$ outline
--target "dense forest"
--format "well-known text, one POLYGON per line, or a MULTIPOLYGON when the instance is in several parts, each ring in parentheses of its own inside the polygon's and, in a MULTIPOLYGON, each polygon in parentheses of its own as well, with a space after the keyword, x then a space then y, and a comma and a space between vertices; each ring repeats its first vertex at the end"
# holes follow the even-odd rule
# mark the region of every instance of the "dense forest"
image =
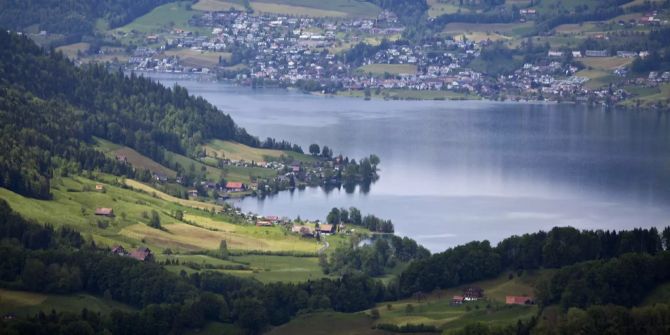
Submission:
POLYGON ((655 228, 616 232, 612 231, 581 231, 568 227, 556 228, 548 232, 541 232, 510 237, 500 242, 496 247, 492 247, 488 241, 468 243, 433 255, 429 258, 412 263, 400 276, 398 284, 399 295, 407 296, 418 291, 429 292, 437 288, 447 288, 478 280, 496 277, 506 269, 524 269, 559 268, 586 261, 611 259, 629 253, 642 253, 654 255, 662 252, 670 247, 670 226, 659 233, 655 228))
POLYGON ((49 199, 49 181, 54 173, 68 174, 96 168, 109 173, 132 176, 131 166, 105 158, 90 145, 94 136, 130 147, 160 163, 165 163, 165 152, 169 151, 192 156, 198 155, 203 142, 215 138, 234 141, 257 147, 288 149, 303 152, 299 146, 269 138, 262 142, 237 126, 229 116, 221 112, 202 98, 190 96, 185 88, 177 86, 169 89, 146 78, 109 71, 102 65, 89 65, 78 68, 59 53, 46 51, 36 46, 28 38, 2 31, 0 35, 0 106, 1 147, 0 154, 0 185, 23 195, 44 199, 49 199))
POLYGON ((104 20, 112 28, 124 25, 136 18, 147 13, 154 8, 172 0, 0 0, 0 26, 14 30, 22 30, 31 26, 37 26, 37 29, 68 36, 72 40, 76 40, 85 35, 92 35, 98 19, 104 20))

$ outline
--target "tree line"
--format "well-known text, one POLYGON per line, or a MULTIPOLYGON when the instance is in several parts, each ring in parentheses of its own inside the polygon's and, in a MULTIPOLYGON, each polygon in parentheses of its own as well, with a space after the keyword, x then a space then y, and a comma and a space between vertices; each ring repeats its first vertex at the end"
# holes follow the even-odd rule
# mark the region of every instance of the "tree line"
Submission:
POLYGON ((654 255, 670 248, 670 227, 665 228, 660 234, 656 228, 625 231, 579 230, 569 227, 557 227, 549 231, 510 237, 500 242, 496 247, 492 247, 488 241, 472 242, 437 253, 426 259, 412 262, 399 277, 397 290, 400 296, 408 296, 416 292, 429 292, 437 288, 448 288, 466 283, 498 276, 505 269, 516 269, 559 268, 590 260, 608 260, 627 253, 642 253, 654 255))

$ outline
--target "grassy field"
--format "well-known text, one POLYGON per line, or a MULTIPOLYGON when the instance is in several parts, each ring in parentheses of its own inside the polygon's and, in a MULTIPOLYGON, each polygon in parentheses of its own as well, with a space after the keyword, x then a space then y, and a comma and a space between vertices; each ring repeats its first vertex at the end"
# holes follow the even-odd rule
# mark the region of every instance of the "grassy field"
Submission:
POLYGON ((250 147, 246 145, 230 141, 213 140, 204 146, 208 156, 214 156, 220 158, 226 158, 232 160, 243 160, 248 162, 277 161, 282 156, 287 156, 297 161, 309 163, 313 162, 317 159, 311 156, 291 151, 272 150, 250 147))
POLYGON ((125 156, 130 164, 137 168, 149 170, 153 173, 161 173, 171 178, 176 177, 177 173, 170 169, 165 167, 131 148, 117 145, 104 139, 96 138, 96 147, 100 150, 104 152, 110 157, 115 159, 119 156, 125 156))
POLYGON ((244 5, 240 1, 210 0, 200 0, 192 6, 192 9, 203 11, 226 11, 231 9, 240 10, 245 10, 244 5))
POLYGON ((599 70, 611 71, 619 67, 627 65, 631 63, 632 59, 628 58, 614 57, 589 57, 578 60, 586 66, 594 69, 599 70))
POLYGON ((660 103, 661 104, 665 104, 667 105, 670 101, 670 84, 663 84, 656 88, 634 88, 632 93, 636 93, 640 95, 632 99, 628 99, 621 104, 628 107, 636 106, 639 100, 641 106, 648 106, 660 103))
POLYGON ((361 17, 370 18, 375 17, 380 13, 381 9, 372 3, 354 0, 334 0, 324 1, 302 0, 267 0, 257 1, 253 0, 250 5, 255 12, 297 16, 320 17, 361 17))
POLYGON ((589 78, 589 80, 583 85, 587 88, 592 89, 596 89, 604 87, 617 80, 617 77, 610 72, 612 71, 596 70, 581 70, 574 75, 589 78))
POLYGON ((62 52, 63 54, 69 58, 76 58, 78 54, 78 52, 84 52, 88 50, 91 44, 83 42, 78 42, 80 43, 77 43, 61 46, 55 49, 58 51, 62 52))
POLYGON ((468 23, 450 23, 446 25, 442 32, 444 34, 454 36, 470 33, 478 32, 483 33, 495 33, 506 36, 513 37, 522 35, 533 29, 533 22, 527 22, 525 23, 486 24, 468 23))
POLYGON ((495 279, 476 282, 470 285, 483 288, 486 299, 475 302, 470 302, 460 306, 450 306, 453 295, 462 295, 462 287, 433 292, 419 302, 414 299, 408 299, 387 303, 381 303, 376 307, 380 314, 380 319, 374 320, 369 316, 370 311, 354 314, 330 313, 316 313, 300 316, 290 322, 271 331, 270 334, 329 334, 333 331, 338 331, 338 334, 382 334, 371 328, 376 324, 383 323, 401 325, 409 323, 433 325, 445 331, 457 330, 472 322, 481 322, 491 325, 505 325, 514 324, 519 319, 528 319, 537 314, 538 310, 537 306, 508 306, 504 304, 505 295, 533 295, 533 286, 541 276, 549 274, 548 270, 539 272, 525 273, 520 277, 509 279, 506 273, 495 279), (407 304, 412 304, 413 311, 407 312, 407 304), (339 326, 334 328, 327 326, 335 323, 339 326))
POLYGON ((155 8, 145 15, 138 18, 127 25, 116 29, 117 31, 126 32, 134 31, 144 33, 158 33, 175 28, 179 28, 188 30, 191 28, 187 22, 198 12, 188 8, 190 1, 179 1, 169 3, 155 8))
POLYGON ((353 334, 362 335, 375 335, 388 334, 385 332, 372 329, 373 322, 369 317, 361 313, 355 314, 349 314, 333 312, 323 312, 298 316, 288 323, 275 328, 266 334, 271 335, 284 335, 303 334, 326 335, 349 335, 353 334))
POLYGON ((203 51, 187 49, 180 49, 178 50, 169 50, 165 52, 165 56, 176 56, 180 57, 181 63, 186 66, 197 67, 214 67, 218 66, 219 62, 219 57, 226 60, 230 60, 232 54, 227 52, 203 51))
POLYGON ((476 302, 472 302, 459 306, 450 305, 452 296, 462 294, 462 287, 439 291, 431 293, 427 298, 419 302, 413 299, 407 299, 391 303, 389 309, 389 304, 380 304, 377 308, 380 312, 380 318, 376 323, 388 323, 402 325, 407 323, 418 324, 422 323, 433 325, 442 329, 457 329, 462 327, 470 321, 475 321, 493 324, 506 324, 515 322, 518 318, 529 318, 537 313, 536 306, 508 306, 504 305, 506 295, 533 295, 533 285, 542 273, 525 274, 520 277, 509 278, 506 272, 498 278, 474 283, 471 285, 481 287, 487 299, 476 302), (410 303, 415 309, 408 313, 405 308, 410 303))
POLYGON ((257 177, 262 178, 268 178, 276 176, 277 172, 271 169, 252 167, 244 168, 246 167, 227 166, 223 168, 218 168, 176 153, 168 152, 165 159, 172 165, 176 163, 190 170, 192 165, 194 171, 200 171, 206 179, 213 181, 217 181, 223 178, 229 181, 237 181, 249 183, 252 179, 257 177))
POLYGON ((133 189, 141 191, 150 194, 154 197, 171 203, 178 204, 185 207, 189 208, 193 208, 205 210, 211 210, 212 208, 218 211, 222 210, 224 208, 222 206, 203 202, 194 200, 178 198, 162 192, 150 186, 134 180, 130 179, 126 179, 125 184, 133 189))
POLYGON ((133 307, 111 300, 107 300, 86 294, 58 295, 0 289, 0 314, 10 313, 14 313, 18 315, 33 315, 41 311, 48 313, 52 310, 75 313, 80 313, 84 307, 90 311, 106 314, 115 309, 127 311, 132 311, 133 307))
POLYGON ((456 12, 467 13, 472 11, 468 8, 459 6, 458 1, 456 0, 428 0, 427 3, 429 7, 428 12, 428 16, 432 18, 440 16, 440 15, 458 13, 456 12))
POLYGON ((374 75, 382 75, 386 73, 393 74, 416 74, 417 70, 417 66, 413 64, 369 64, 358 68, 358 70, 367 73, 371 73, 374 75))

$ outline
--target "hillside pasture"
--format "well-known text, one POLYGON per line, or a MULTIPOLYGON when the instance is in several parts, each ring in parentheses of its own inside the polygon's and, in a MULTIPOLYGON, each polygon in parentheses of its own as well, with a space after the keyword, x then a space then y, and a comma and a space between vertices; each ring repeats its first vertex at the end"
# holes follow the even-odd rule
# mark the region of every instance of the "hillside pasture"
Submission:
POLYGON ((168 3, 155 8, 148 13, 136 19, 130 23, 122 27, 115 29, 115 31, 123 32, 127 33, 133 31, 144 33, 159 33, 173 28, 177 28, 189 30, 190 28, 188 22, 197 12, 189 8, 191 1, 178 1, 168 3))
POLYGON ((188 49, 169 50, 165 52, 165 56, 178 56, 182 64, 186 66, 197 67, 205 67, 212 68, 219 65, 219 57, 227 61, 231 59, 231 53, 227 52, 204 51, 188 49))
POLYGON ((472 11, 468 8, 459 5, 457 0, 426 0, 429 7, 428 12, 428 17, 433 18, 447 14, 452 14, 460 12, 463 13, 468 13, 472 11))
POLYGON ((160 173, 172 178, 176 177, 177 173, 175 171, 165 167, 151 159, 139 153, 133 149, 128 147, 118 145, 106 140, 99 138, 95 138, 96 144, 96 148, 104 153, 111 158, 115 159, 120 156, 126 157, 127 161, 134 167, 140 169, 145 169, 150 171, 153 173, 160 173))
POLYGON ((597 70, 610 71, 620 67, 625 66, 631 63, 634 60, 630 58, 612 57, 587 57, 579 59, 580 62, 586 66, 597 70))
POLYGON ((227 11, 231 9, 242 11, 246 9, 242 3, 237 1, 232 0, 228 1, 222 0, 200 0, 192 6, 192 9, 202 11, 227 11))
POLYGON ((313 162, 317 159, 311 156, 291 151, 273 150, 270 149, 256 148, 235 142, 218 140, 215 139, 203 146, 206 151, 208 156, 240 161, 240 160, 250 162, 277 161, 283 156, 289 157, 297 161, 309 163, 313 162))
POLYGON ((258 13, 268 13, 295 16, 316 17, 329 17, 342 18, 346 17, 353 18, 374 18, 380 13, 381 9, 372 3, 368 2, 353 0, 335 0, 323 1, 301 0, 266 0, 258 1, 252 0, 250 4, 253 10, 258 13))
POLYGON ((524 274, 520 277, 515 275, 511 280, 506 273, 497 278, 477 282, 460 287, 432 292, 423 299, 419 300, 411 298, 389 303, 384 303, 376 306, 380 313, 380 319, 375 323, 387 323, 399 325, 403 325, 408 323, 433 325, 441 329, 458 329, 473 321, 482 322, 492 325, 505 325, 513 323, 517 320, 529 318, 536 314, 538 308, 534 306, 505 306, 505 299, 506 295, 532 296, 534 292, 534 286, 538 279, 549 272, 533 272, 524 274), (451 306, 451 300, 454 295, 462 295, 462 290, 469 286, 476 286, 484 289, 485 299, 475 302, 467 302, 462 305, 451 306), (412 313, 406 310, 408 303, 414 307, 412 313))
POLYGON ((367 73, 371 73, 374 75, 382 75, 386 73, 397 75, 406 74, 417 74, 417 66, 413 64, 369 64, 358 68, 358 70, 367 73))
POLYGON ((467 23, 450 23, 446 25, 442 31, 443 36, 444 35, 454 36, 477 32, 484 33, 494 33, 510 37, 518 37, 533 29, 533 22, 527 22, 525 23, 497 23, 489 24, 467 23))
POLYGON ((125 311, 134 311, 132 307, 112 300, 108 300, 87 294, 75 294, 67 295, 45 294, 30 292, 0 289, 0 314, 13 313, 20 315, 35 315, 41 311, 47 313, 53 310, 60 312, 81 313, 81 310, 85 308, 92 312, 107 314, 115 309, 125 311))
POLYGON ((90 47, 90 43, 80 42, 78 43, 70 44, 58 47, 56 50, 61 52, 66 56, 69 58, 73 59, 77 57, 80 52, 87 52, 90 47))

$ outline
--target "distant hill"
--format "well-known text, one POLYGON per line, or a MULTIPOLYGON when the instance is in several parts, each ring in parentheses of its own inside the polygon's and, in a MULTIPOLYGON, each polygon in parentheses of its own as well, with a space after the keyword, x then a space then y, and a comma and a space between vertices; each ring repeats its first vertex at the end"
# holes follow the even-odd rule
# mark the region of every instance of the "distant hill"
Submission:
POLYGON ((56 33, 76 38, 92 33, 96 24, 100 20, 112 27, 117 27, 128 23, 137 17, 145 14, 160 4, 170 2, 170 0, 0 0, 0 26, 11 30, 25 30, 31 28, 39 31, 44 30, 50 33, 56 33))
POLYGON ((129 147, 160 163, 165 162, 165 150, 193 156, 208 139, 234 140, 240 143, 257 146, 259 141, 237 126, 233 120, 203 99, 190 96, 185 89, 177 86, 169 89, 142 77, 127 76, 120 72, 109 73, 104 66, 96 65, 76 67, 61 54, 45 52, 27 38, 2 31, 0 35, 0 110, 0 186, 31 197, 49 198, 49 179, 56 173, 64 174, 94 169, 116 174, 133 175, 129 165, 108 157, 93 148, 93 135, 129 147))

